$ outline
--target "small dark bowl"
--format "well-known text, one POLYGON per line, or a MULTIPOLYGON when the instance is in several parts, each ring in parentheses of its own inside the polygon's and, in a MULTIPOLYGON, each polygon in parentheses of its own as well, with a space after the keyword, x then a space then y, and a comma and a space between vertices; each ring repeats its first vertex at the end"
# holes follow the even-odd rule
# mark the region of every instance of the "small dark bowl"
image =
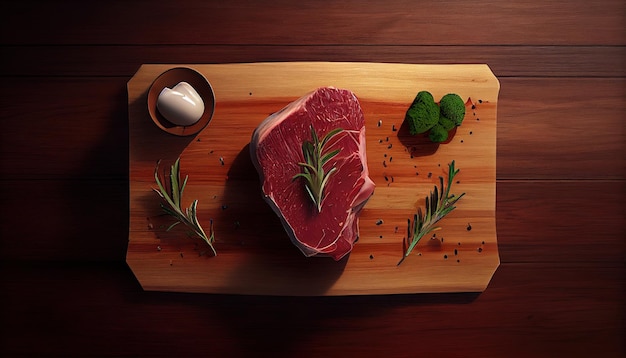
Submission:
POLYGON ((156 125, 163 130, 171 134, 179 136, 187 136, 196 134, 205 128, 212 118, 215 108, 215 96, 212 87, 206 78, 200 73, 193 69, 185 67, 178 67, 167 70, 156 78, 149 89, 147 102, 149 111, 151 118, 156 125), (170 88, 183 81, 189 83, 201 97, 204 103, 205 109, 200 119, 195 123, 189 126, 182 126, 173 124, 163 117, 157 108, 157 100, 160 93, 166 86, 170 88))

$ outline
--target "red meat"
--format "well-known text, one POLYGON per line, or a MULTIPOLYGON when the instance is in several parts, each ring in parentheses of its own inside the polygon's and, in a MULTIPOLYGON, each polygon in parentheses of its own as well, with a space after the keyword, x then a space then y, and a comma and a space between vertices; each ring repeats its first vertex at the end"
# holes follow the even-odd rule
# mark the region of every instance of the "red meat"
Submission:
POLYGON ((358 219, 361 210, 374 191, 374 182, 369 178, 366 156, 365 129, 364 116, 356 96, 351 91, 327 87, 322 87, 293 102, 264 120, 254 132, 251 143, 251 158, 259 174, 264 198, 280 218, 289 237, 305 256, 330 256, 337 261, 350 252, 359 235, 358 219), (321 139, 333 129, 340 128, 344 129, 329 141, 325 150, 331 151, 341 149, 325 166, 326 171, 333 167, 337 168, 330 176, 324 192, 325 196, 319 212, 305 190, 304 179, 292 177, 303 171, 299 163, 304 162, 301 143, 311 140, 311 125, 321 139))

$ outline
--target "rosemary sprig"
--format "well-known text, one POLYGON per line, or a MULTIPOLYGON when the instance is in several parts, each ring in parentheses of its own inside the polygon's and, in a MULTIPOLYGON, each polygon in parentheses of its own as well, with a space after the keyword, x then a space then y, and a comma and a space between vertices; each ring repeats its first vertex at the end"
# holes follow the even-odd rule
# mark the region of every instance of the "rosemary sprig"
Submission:
POLYGON ((213 220, 210 220, 209 235, 206 234, 197 219, 197 209, 198 199, 194 200, 189 208, 183 209, 181 205, 183 193, 189 176, 186 176, 183 182, 180 181, 180 159, 179 157, 171 167, 169 177, 169 182, 170 186, 168 191, 165 185, 166 181, 161 181, 158 171, 159 161, 156 166, 154 173, 154 177, 159 189, 152 189, 166 202, 161 204, 162 209, 177 220, 167 228, 167 232, 177 225, 183 223, 188 227, 198 236, 206 242, 212 251, 213 255, 217 257, 217 253, 213 245, 214 239, 213 220))
POLYGON ((444 187, 444 178, 439 176, 441 189, 438 190, 437 186, 434 187, 434 191, 431 191, 430 196, 425 198, 425 207, 424 214, 420 207, 413 219, 413 224, 408 218, 407 238, 410 242, 405 254, 397 265, 399 266, 415 247, 421 238, 433 231, 441 229, 441 227, 435 226, 436 223, 456 208, 454 204, 466 194, 464 193, 456 196, 450 192, 454 177, 460 171, 455 168, 455 163, 453 160, 449 165, 449 170, 447 183, 447 187, 444 187))
POLYGON ((337 149, 327 153, 324 152, 325 146, 330 140, 344 129, 337 128, 327 133, 320 142, 319 138, 312 125, 310 126, 312 141, 304 141, 301 148, 304 156, 305 162, 297 163, 303 168, 303 172, 297 174, 292 177, 292 181, 300 177, 305 178, 305 188, 310 198, 316 206, 318 212, 321 211, 322 202, 325 196, 324 190, 329 178, 331 174, 335 172, 337 168, 333 166, 327 173, 323 167, 327 162, 339 153, 341 149, 337 149))

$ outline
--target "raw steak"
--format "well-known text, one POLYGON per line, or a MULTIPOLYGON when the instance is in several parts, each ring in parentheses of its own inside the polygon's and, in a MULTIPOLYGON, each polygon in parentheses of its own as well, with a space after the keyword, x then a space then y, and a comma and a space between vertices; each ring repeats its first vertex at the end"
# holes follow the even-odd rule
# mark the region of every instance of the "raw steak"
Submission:
POLYGON ((366 156, 365 129, 364 118, 358 99, 351 91, 329 87, 322 87, 293 102, 264 120, 253 133, 251 144, 251 158, 259 174, 264 198, 280 218, 289 237, 305 256, 330 256, 337 261, 350 252, 359 235, 358 219, 361 210, 374 191, 374 182, 369 178, 366 156), (340 149, 339 153, 323 166, 328 172, 333 166, 337 168, 330 176, 324 192, 325 196, 320 212, 306 192, 304 178, 292 178, 304 169, 298 163, 305 161, 302 151, 303 141, 312 141, 311 125, 320 139, 335 128, 344 129, 327 143, 325 152, 340 149))

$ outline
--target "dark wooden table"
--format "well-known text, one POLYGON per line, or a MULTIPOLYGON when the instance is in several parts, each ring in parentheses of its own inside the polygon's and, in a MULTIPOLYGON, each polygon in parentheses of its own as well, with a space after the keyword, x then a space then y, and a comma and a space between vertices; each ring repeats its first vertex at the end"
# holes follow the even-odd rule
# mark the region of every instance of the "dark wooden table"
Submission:
POLYGON ((275 1, 263 3, 238 1, 48 2, 37 1, 3 2, 1 7, 0 178, 0 257, 1 263, 0 356, 269 356, 488 357, 624 356, 624 189, 626 5, 622 0, 582 1, 349 1, 275 1), (128 234, 128 125, 126 83, 142 63, 217 63, 302 60, 414 63, 488 63, 500 80, 497 144, 497 226, 501 265, 484 293, 298 298, 144 292, 125 263, 128 234))

